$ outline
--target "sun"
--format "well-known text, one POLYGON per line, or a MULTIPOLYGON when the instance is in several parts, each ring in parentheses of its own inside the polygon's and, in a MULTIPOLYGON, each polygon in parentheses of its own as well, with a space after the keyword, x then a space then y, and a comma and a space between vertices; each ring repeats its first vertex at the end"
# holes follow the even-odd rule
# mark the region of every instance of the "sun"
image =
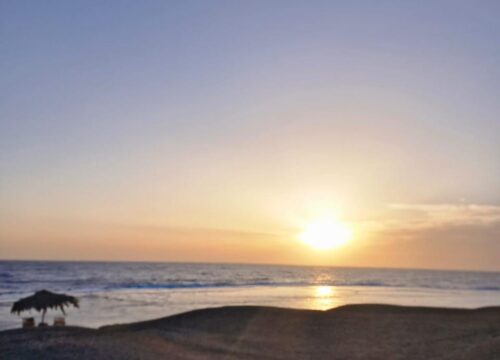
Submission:
POLYGON ((339 247, 351 240, 352 236, 352 230, 347 225, 333 219, 321 219, 310 223, 307 225, 299 236, 300 240, 315 249, 322 250, 327 250, 339 247))

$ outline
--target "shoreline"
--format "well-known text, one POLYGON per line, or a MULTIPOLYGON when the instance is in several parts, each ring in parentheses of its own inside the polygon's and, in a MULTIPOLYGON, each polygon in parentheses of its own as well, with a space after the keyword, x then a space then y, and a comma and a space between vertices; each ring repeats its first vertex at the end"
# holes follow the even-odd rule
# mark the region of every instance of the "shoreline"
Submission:
POLYGON ((96 329, 70 326, 57 328, 15 329, 0 331, 0 351, 5 359, 140 359, 208 359, 372 359, 500 359, 500 306, 475 309, 465 309, 430 307, 414 307, 374 304, 347 305, 325 311, 256 306, 236 306, 201 309, 153 320, 125 324, 107 325, 96 329))
MULTIPOLYGON (((80 309, 68 309, 67 325, 95 328, 111 324, 139 322, 183 313, 193 310, 227 306, 243 306, 248 305, 278 307, 296 309, 327 310, 351 304, 371 304, 390 303, 394 305, 473 309, 483 307, 499 305, 499 291, 473 291, 414 288, 403 288, 376 286, 298 286, 247 286, 245 287, 236 287, 197 289, 168 289, 138 290, 132 289, 93 293, 72 293, 81 300, 80 309)), ((0 310, 0 331, 20 327, 21 319, 10 314, 10 302, 0 310)), ((50 313, 48 319, 57 314, 50 313)), ((37 319, 37 314, 33 313, 37 319)))

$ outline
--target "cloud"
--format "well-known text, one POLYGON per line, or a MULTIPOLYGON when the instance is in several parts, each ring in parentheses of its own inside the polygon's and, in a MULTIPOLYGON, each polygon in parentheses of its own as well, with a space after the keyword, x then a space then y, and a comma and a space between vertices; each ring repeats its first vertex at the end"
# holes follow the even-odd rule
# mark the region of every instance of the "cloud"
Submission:
POLYGON ((380 234, 385 240, 396 240, 420 238, 435 239, 464 238, 474 233, 476 239, 482 238, 487 239, 496 238, 500 227, 500 206, 485 204, 452 204, 448 203, 438 204, 422 204, 396 203, 388 205, 388 210, 383 219, 372 221, 366 221, 360 224, 366 229, 368 233, 380 238, 380 234))
POLYGON ((383 218, 370 221, 366 230, 364 254, 366 261, 377 266, 464 269, 489 270, 499 270, 498 259, 500 248, 500 206, 484 204, 404 204, 389 204, 383 218))
POLYGON ((485 226, 495 224, 500 222, 500 206, 495 205, 475 204, 390 204, 389 208, 394 211, 399 212, 399 221, 405 219, 407 224, 411 225, 411 227, 419 227, 430 228, 428 227, 485 226))

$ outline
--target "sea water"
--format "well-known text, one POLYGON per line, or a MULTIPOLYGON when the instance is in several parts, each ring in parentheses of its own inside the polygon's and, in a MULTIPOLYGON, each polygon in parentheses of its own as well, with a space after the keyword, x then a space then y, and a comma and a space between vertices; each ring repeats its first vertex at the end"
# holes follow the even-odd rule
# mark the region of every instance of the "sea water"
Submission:
MULTIPOLYGON (((67 323, 72 325, 96 327, 108 324, 123 323, 157 318, 195 309, 231 305, 260 305, 325 310, 346 304, 365 303, 379 303, 405 305, 472 308, 500 305, 500 272, 484 272, 355 268, 224 264, 101 262, 52 262, 0 261, 0 329, 19 327, 21 322, 19 316, 9 313, 13 302, 38 290, 44 289, 71 294, 79 298, 80 308, 67 310, 67 323)), ((50 311, 46 318, 50 323, 54 315, 61 315, 56 311, 50 311)), ((35 316, 39 321, 39 314, 34 311, 20 316, 35 316)))

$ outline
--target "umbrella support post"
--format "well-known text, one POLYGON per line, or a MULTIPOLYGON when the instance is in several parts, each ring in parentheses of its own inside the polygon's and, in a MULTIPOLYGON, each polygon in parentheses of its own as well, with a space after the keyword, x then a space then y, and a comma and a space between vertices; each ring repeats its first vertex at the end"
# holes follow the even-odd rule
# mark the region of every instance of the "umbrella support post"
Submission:
POLYGON ((46 312, 46 309, 43 309, 42 313, 41 322, 43 325, 45 316, 46 312))

